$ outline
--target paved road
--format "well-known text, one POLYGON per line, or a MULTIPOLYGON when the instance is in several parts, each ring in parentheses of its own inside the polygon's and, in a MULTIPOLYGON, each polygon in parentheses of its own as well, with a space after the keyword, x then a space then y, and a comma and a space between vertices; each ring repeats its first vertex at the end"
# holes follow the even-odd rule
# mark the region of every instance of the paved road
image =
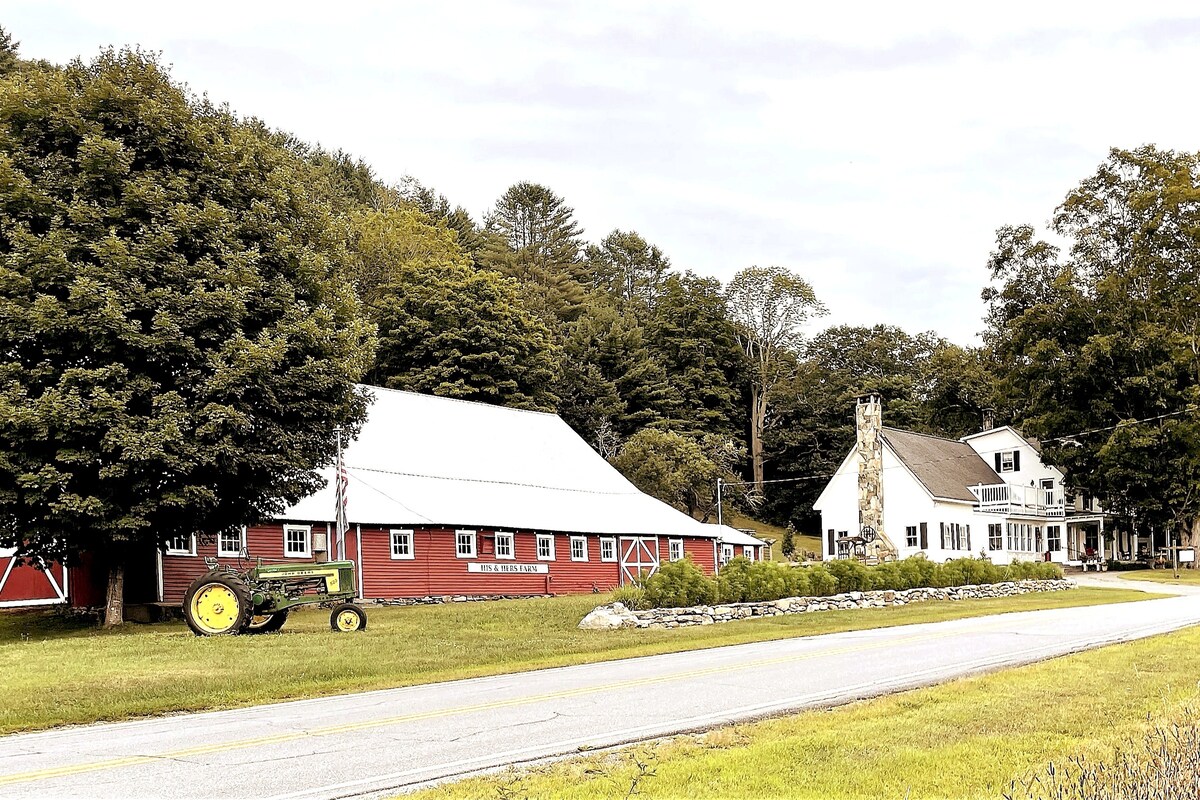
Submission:
POLYGON ((66 729, 0 738, 0 797, 328 798, 376 795, 507 764, 565 754, 808 707, 835 704, 1176 629, 1200 623, 1200 596, 1190 595, 1109 606, 1049 610, 744 645, 243 709, 66 729))

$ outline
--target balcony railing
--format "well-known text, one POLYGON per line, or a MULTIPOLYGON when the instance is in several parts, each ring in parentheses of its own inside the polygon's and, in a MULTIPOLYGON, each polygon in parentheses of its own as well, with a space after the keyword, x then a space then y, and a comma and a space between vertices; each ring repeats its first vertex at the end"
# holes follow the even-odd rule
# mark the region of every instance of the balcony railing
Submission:
POLYGON ((980 485, 970 488, 977 501, 977 510, 987 513, 1012 514, 1022 514, 1047 517, 1065 517, 1064 493, 1061 487, 1052 489, 1014 484, 980 485))

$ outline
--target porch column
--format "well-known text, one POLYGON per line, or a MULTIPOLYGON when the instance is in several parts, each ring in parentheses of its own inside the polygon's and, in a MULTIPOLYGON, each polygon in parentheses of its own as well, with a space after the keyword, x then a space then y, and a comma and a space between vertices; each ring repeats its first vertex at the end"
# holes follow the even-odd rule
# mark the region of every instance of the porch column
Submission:
POLYGON ((1138 533, 1135 530, 1132 535, 1132 539, 1131 560, 1137 560, 1140 546, 1138 533))
POLYGON ((1098 553, 1101 559, 1106 559, 1105 553, 1106 541, 1103 516, 1101 517, 1098 530, 1098 553))

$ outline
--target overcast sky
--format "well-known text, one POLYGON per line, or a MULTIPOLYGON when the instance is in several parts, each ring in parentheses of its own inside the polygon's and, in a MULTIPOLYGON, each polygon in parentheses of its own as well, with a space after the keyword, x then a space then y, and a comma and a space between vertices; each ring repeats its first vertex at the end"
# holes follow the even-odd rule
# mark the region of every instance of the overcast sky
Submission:
POLYGON ((970 343, 981 327, 980 292, 996 227, 1015 222, 1043 225, 1068 190, 1095 169, 1110 148, 1152 143, 1176 149, 1200 150, 1195 78, 1200 72, 1200 6, 1190 2, 928 4, 688 2, 402 2, 390 3, 62 2, 8 2, 1 23, 21 42, 21 54, 61 62, 108 45, 136 44, 160 52, 191 89, 301 137, 363 157, 389 183, 411 174, 480 218, 504 189, 520 179, 544 183, 566 198, 592 241, 616 228, 636 230, 667 252, 674 266, 725 279, 746 265, 782 264, 809 279, 832 312, 826 323, 897 324, 913 332, 932 329, 959 343, 970 343))

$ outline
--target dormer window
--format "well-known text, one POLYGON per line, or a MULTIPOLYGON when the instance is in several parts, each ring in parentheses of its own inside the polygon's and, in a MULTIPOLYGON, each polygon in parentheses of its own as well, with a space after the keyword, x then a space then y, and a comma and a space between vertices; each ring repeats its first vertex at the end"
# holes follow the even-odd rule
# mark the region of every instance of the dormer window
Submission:
POLYGON ((1020 471, 1020 451, 1012 450, 1014 451, 1002 451, 995 453, 995 469, 999 473, 1020 471))

